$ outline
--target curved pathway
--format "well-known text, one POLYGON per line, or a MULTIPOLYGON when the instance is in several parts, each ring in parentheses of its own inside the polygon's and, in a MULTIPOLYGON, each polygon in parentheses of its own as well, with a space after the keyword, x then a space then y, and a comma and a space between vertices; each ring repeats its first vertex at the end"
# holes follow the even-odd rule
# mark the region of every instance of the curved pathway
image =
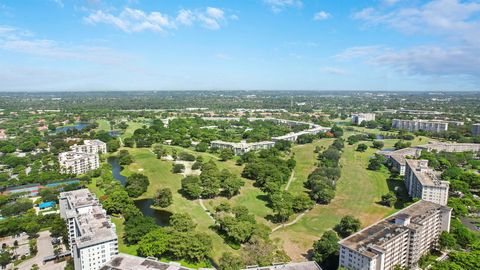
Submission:
POLYGON ((299 221, 308 211, 310 211, 311 210, 307 210, 305 211, 299 215, 292 221, 288 223, 284 224, 278 226, 273 229, 272 228, 272 232, 274 232, 282 228, 287 227, 293 225, 299 221))
POLYGON ((293 169, 290 177, 288 181, 286 186, 285 187, 285 191, 287 191, 290 185, 294 178, 295 171, 293 169))
POLYGON ((216 222, 213 216, 212 215, 205 206, 202 199, 201 198, 197 199, 199 200, 199 203, 202 208, 209 217, 211 218, 214 223, 216 222))

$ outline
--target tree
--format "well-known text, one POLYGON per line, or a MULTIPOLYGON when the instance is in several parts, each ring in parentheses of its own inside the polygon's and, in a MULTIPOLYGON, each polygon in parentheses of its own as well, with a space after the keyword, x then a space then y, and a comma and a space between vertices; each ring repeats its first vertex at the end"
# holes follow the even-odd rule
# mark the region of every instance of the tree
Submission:
POLYGON ((225 149, 221 149, 219 156, 221 161, 226 161, 232 158, 233 158, 234 154, 233 150, 229 148, 223 148, 225 149))
POLYGON ((219 261, 219 269, 222 270, 236 270, 243 269, 245 266, 242 259, 238 256, 230 252, 224 252, 221 257, 219 261))
POLYGON ((319 264, 329 269, 333 269, 337 267, 331 267, 334 265, 336 266, 337 261, 335 257, 336 257, 338 250, 338 243, 339 239, 335 231, 330 230, 324 233, 320 239, 314 242, 313 249, 313 254, 312 258, 319 264))
POLYGON ((361 224, 359 220, 351 215, 346 215, 348 216, 344 216, 341 220, 340 223, 335 226, 335 231, 343 238, 347 237, 352 234, 356 232, 361 228, 361 224))
POLYGON ((36 223, 38 222, 32 221, 25 224, 24 225, 24 229, 26 233, 27 233, 30 238, 32 238, 36 237, 41 228, 40 225, 41 224, 36 223))
POLYGON ((172 168, 172 172, 175 173, 182 173, 185 169, 185 165, 183 164, 174 164, 172 168))
POLYGON ((155 199, 154 205, 157 206, 164 208, 165 208, 171 205, 173 200, 172 195, 170 188, 161 188, 163 189, 159 189, 156 194, 155 199))
POLYGON ((234 195, 238 194, 239 190, 245 185, 244 181, 239 178, 235 175, 229 172, 229 171, 225 169, 221 171, 220 175, 220 179, 221 183, 220 186, 223 190, 222 191, 225 196, 229 198, 233 197, 234 195))
POLYGON ((449 233, 443 230, 439 238, 439 245, 441 250, 451 249, 455 247, 457 243, 455 237, 449 233))
POLYGON ((383 165, 386 161, 385 157, 383 155, 375 154, 375 157, 374 157, 369 160, 369 164, 367 168, 370 170, 378 171, 379 170, 383 167, 383 165))
POLYGON ((362 143, 361 143, 357 146, 356 151, 363 152, 365 152, 368 148, 368 146, 366 144, 362 143))
POLYGON ((395 204, 397 200, 396 195, 394 192, 391 191, 381 197, 381 203, 389 207, 391 207, 395 204))
POLYGON ((373 141, 373 148, 380 149, 382 149, 384 146, 384 142, 380 141, 373 141))
POLYGON ((207 151, 209 146, 208 143, 204 142, 202 142, 198 143, 195 147, 195 151, 200 152, 205 152, 207 151))
POLYGON ((6 250, 0 250, 0 267, 1 265, 3 269, 5 267, 12 262, 11 254, 6 250))
POLYGON ((124 237, 126 242, 130 244, 136 244, 144 236, 151 231, 159 227, 155 223, 154 219, 151 217, 147 217, 142 215, 138 215, 134 217, 131 217, 125 221, 125 235, 124 237))
POLYGON ((181 180, 181 184, 182 190, 181 188, 182 193, 186 195, 189 198, 194 199, 199 198, 202 192, 202 188, 200 180, 201 179, 197 176, 187 176, 181 180))
POLYGON ((112 153, 117 151, 120 147, 120 144, 118 140, 114 139, 112 140, 107 141, 107 146, 108 152, 112 153))
POLYGON ((170 218, 170 224, 173 229, 180 232, 185 232, 194 230, 197 224, 193 221, 190 215, 186 213, 174 213, 170 218))
POLYGON ((310 197, 318 203, 324 204, 328 204, 335 196, 335 191, 333 187, 327 183, 323 182, 316 182, 312 188, 310 192, 310 197))
POLYGON ((126 180, 125 189, 130 197, 134 197, 134 198, 138 197, 144 193, 147 189, 149 185, 149 181, 148 177, 142 174, 136 173, 131 174, 133 175, 128 176, 126 180))
POLYGON ((402 140, 397 141, 394 145, 394 147, 396 150, 410 147, 411 145, 411 143, 410 142, 406 142, 402 140))
POLYGON ((138 243, 139 249, 138 247, 138 252, 140 256, 147 257, 159 257, 167 251, 168 251, 168 246, 171 235, 163 228, 158 228, 151 231, 144 235, 138 243))
POLYGON ((311 200, 309 196, 305 193, 301 193, 295 196, 294 195, 292 207, 295 213, 296 212, 301 212, 310 209, 314 206, 314 201, 311 200))
POLYGON ((133 138, 129 137, 124 139, 123 138, 123 143, 125 147, 128 147, 133 148, 135 145, 135 140, 133 138))

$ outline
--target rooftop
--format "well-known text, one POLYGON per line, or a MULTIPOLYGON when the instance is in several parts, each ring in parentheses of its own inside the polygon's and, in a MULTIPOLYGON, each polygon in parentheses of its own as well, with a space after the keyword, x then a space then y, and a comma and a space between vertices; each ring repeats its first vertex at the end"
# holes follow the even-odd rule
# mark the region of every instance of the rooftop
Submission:
POLYGON ((407 230, 414 230, 421 226, 424 219, 439 210, 448 210, 448 207, 426 201, 421 200, 394 214, 340 241, 339 244, 356 251, 359 252, 365 256, 374 257, 376 254, 371 251, 371 247, 382 248, 383 244, 387 243, 391 239, 404 232, 407 230), (404 220, 409 218, 411 222, 403 224, 396 222, 398 220, 404 220))
POLYGON ((406 162, 407 166, 411 168, 412 171, 423 186, 437 186, 446 185, 446 181, 442 181, 440 178, 440 172, 435 171, 432 169, 428 167, 428 160, 419 160, 408 159, 406 162))
POLYGON ((170 263, 160 262, 155 259, 151 258, 145 258, 124 254, 119 254, 99 269, 102 270, 152 270, 156 270, 154 269, 161 270, 190 270, 190 268, 183 267, 176 263, 170 263))

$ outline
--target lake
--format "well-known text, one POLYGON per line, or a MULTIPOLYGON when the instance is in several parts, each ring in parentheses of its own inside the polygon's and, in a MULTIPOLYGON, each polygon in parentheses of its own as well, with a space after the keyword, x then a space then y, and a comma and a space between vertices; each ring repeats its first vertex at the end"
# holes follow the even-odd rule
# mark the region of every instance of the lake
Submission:
POLYGON ((76 123, 75 125, 71 125, 58 127, 56 128, 55 132, 58 133, 66 132, 70 130, 81 130, 88 126, 90 124, 88 123, 83 123, 79 122, 81 123, 76 123))
MULTIPOLYGON (((151 217, 154 219, 156 224, 160 226, 168 226, 170 217, 172 213, 164 210, 156 209, 152 208, 153 203, 153 199, 141 199, 139 200, 134 200, 135 205, 139 208, 143 215, 151 217)), ((123 185, 125 185, 126 181, 126 177, 121 174, 122 167, 119 163, 119 159, 116 157, 110 157, 106 160, 112 167, 112 171, 113 177, 123 185)))

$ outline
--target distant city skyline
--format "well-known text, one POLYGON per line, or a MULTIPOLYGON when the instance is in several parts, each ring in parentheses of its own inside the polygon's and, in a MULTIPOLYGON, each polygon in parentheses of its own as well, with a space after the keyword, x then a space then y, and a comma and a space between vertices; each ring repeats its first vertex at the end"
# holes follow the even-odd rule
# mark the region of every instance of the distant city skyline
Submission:
POLYGON ((351 0, 331 1, 319 0, 171 1, 125 0, 119 1, 97 0, 56 0, 28 1, 0 0, 0 91, 92 91, 115 90, 356 90, 443 91, 480 91, 480 1, 444 0, 381 0, 359 1, 351 0))

